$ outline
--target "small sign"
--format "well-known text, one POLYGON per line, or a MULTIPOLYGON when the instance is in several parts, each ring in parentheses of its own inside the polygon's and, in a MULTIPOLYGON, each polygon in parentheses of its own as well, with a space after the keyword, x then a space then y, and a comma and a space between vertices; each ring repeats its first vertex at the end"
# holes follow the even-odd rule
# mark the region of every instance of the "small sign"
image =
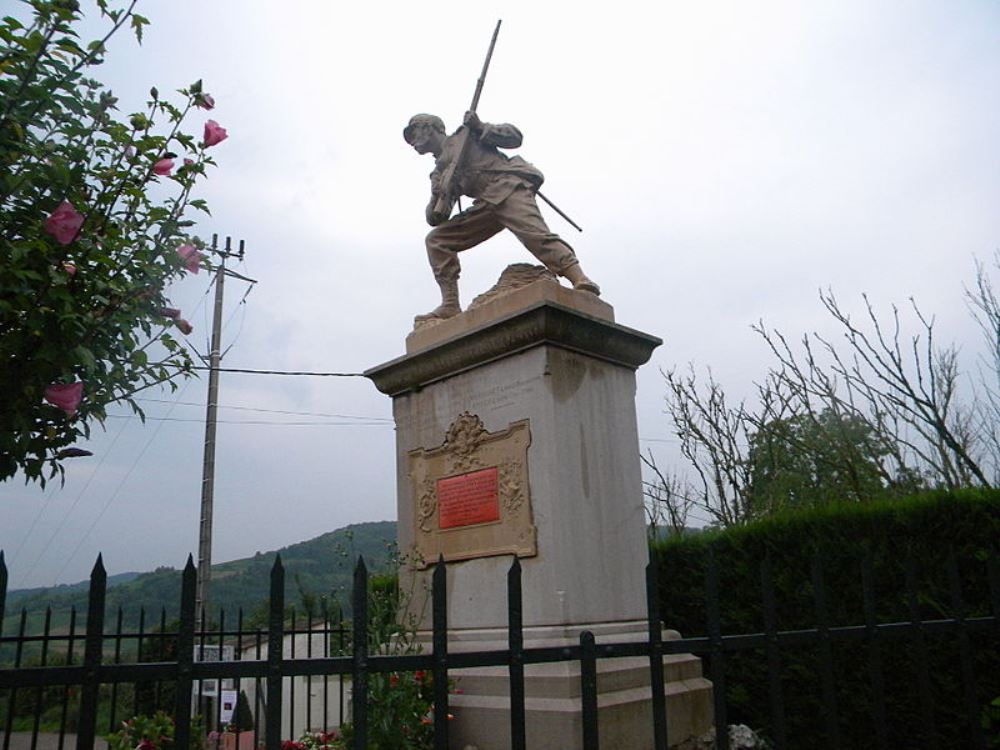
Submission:
POLYGON ((450 477, 442 478, 437 481, 437 490, 439 514, 439 528, 444 529, 468 526, 496 521, 500 519, 498 496, 498 473, 497 466, 450 477))
MULTIPOLYGON (((203 662, 234 661, 234 649, 233 645, 195 644, 194 649, 194 662, 203 662)), ((217 697, 219 688, 217 679, 204 679, 194 684, 193 691, 196 695, 200 693, 203 697, 217 697)), ((223 680, 223 686, 232 686, 232 680, 223 680)))
POLYGON ((238 698, 238 694, 236 690, 221 690, 220 723, 224 725, 232 721, 236 705, 238 698))

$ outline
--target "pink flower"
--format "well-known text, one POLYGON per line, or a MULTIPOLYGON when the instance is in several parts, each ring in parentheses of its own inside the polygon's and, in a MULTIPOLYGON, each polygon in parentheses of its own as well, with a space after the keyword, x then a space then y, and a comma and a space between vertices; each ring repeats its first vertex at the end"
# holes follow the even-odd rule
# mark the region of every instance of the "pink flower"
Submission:
POLYGON ((163 176, 169 175, 174 167, 174 161, 170 158, 161 158, 153 166, 153 172, 158 175, 163 176))
POLYGON ((186 157, 183 161, 184 165, 188 167, 192 166, 195 162, 191 159, 186 157))
POLYGON ((197 274, 199 271, 200 263, 204 256, 192 245, 188 244, 184 244, 177 249, 177 253, 181 258, 187 270, 192 273, 197 274))
POLYGON ((77 272, 77 268, 72 261, 63 261, 61 265, 65 273, 70 276, 74 276, 77 272))
POLYGON ((204 127, 203 139, 205 147, 211 147, 225 140, 228 136, 227 131, 219 125, 216 121, 210 119, 206 123, 204 127))
POLYGON ((163 307, 158 310, 160 316, 175 319, 180 316, 181 312, 178 308, 163 307))
POLYGON ((69 201, 64 200, 59 206, 45 221, 45 231, 53 236, 60 245, 68 245, 75 239, 84 221, 84 217, 76 211, 69 201))
POLYGON ((186 320, 182 318, 176 318, 175 323, 176 327, 185 335, 190 335, 193 331, 193 326, 186 320))
POLYGON ((76 411, 80 403, 82 397, 83 385, 80 381, 72 384, 53 384, 47 387, 44 392, 44 399, 53 405, 63 410, 68 416, 72 416, 76 411))
POLYGON ((209 94, 203 93, 198 96, 195 106, 207 110, 213 109, 215 105, 215 99, 209 94))

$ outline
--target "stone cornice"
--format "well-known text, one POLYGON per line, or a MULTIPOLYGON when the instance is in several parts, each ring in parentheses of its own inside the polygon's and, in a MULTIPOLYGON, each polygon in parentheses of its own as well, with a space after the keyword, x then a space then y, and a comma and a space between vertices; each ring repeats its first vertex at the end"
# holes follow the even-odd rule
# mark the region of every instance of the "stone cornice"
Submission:
POLYGON ((634 370, 648 361, 654 349, 662 343, 662 339, 583 313, 545 299, 521 310, 440 342, 423 350, 403 356, 367 370, 364 375, 373 381, 378 390, 392 396, 418 389, 446 377, 538 346, 549 345, 577 352, 634 370))

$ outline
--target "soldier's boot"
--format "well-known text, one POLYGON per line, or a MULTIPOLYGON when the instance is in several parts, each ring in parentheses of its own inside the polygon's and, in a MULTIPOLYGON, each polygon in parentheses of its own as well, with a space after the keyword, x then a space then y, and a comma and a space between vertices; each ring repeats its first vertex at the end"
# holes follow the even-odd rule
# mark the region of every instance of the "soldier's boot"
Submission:
POLYGON ((597 296, 600 296, 600 289, 598 285, 585 275, 579 263, 575 263, 564 270, 561 275, 565 277, 572 284, 574 289, 589 292, 597 296))
POLYGON ((415 321, 422 321, 438 319, 445 319, 453 317, 461 312, 459 297, 457 280, 438 280, 438 284, 440 288, 442 300, 441 304, 433 310, 429 312, 415 316, 415 321))

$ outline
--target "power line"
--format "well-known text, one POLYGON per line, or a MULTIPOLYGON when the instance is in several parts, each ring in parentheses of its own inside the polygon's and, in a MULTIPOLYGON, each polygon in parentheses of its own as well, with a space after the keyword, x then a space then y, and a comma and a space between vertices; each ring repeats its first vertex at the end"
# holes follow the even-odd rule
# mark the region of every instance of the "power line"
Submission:
MULTIPOLYGON (((216 368, 218 372, 269 375, 296 376, 335 377, 364 377, 364 373, 356 372, 329 372, 307 371, 292 371, 237 368, 221 368, 216 368)), ((166 365, 184 369, 188 369, 209 371, 213 368, 205 366, 193 366, 188 368, 178 365, 166 365)))
MULTIPOLYGON (((355 427, 364 426, 384 427, 389 425, 384 423, 348 421, 340 422, 300 421, 262 420, 230 420, 216 419, 216 423, 246 425, 272 425, 295 426, 351 426, 355 427)), ((162 417, 145 416, 146 421, 171 422, 188 422, 204 424, 205 420, 196 418, 162 417)), ((140 419, 139 415, 117 414, 107 414, 107 418, 128 419, 140 419)))
MULTIPOLYGON (((255 412, 280 414, 298 416, 308 416, 329 418, 362 420, 389 423, 393 423, 392 419, 381 417, 312 412, 271 409, 233 405, 218 404, 218 408, 255 412)), ((135 401, 146 403, 173 403, 184 406, 194 406, 203 408, 206 404, 197 402, 175 402, 165 399, 139 398, 135 401)))
MULTIPOLYGON (((48 550, 53 548, 53 543, 64 527, 70 516, 89 487, 103 466, 106 460, 121 436, 126 425, 123 423, 105 452, 101 456, 96 468, 91 473, 65 513, 46 544, 42 546, 41 551, 34 561, 27 569, 31 570, 35 568, 48 550)), ((29 530, 22 540, 22 544, 32 532, 43 511, 48 504, 47 500, 29 530)))
MULTIPOLYGON (((77 544, 59 571, 54 578, 54 584, 70 564, 79 550, 117 497, 156 438, 162 425, 158 425, 140 452, 134 460, 131 466, 105 504, 86 532, 80 536, 77 544)), ((178 397, 182 396, 190 381, 187 382, 178 393, 178 397)))

